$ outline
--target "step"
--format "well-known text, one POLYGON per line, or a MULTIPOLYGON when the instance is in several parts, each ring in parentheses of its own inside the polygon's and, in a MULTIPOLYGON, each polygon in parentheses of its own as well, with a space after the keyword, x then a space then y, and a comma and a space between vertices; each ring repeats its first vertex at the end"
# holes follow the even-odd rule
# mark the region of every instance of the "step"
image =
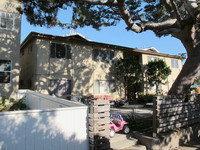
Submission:
POLYGON ((130 135, 131 134, 124 134, 116 133, 114 137, 112 138, 110 138, 110 142, 113 143, 118 142, 129 139, 135 140, 137 143, 137 139, 132 138, 130 135))
POLYGON ((137 143, 137 139, 132 138, 130 135, 123 134, 119 134, 117 133, 114 137, 110 139, 110 146, 112 150, 123 150, 121 149, 126 150, 130 149, 137 150, 146 150, 146 147, 142 145, 138 145, 137 143))

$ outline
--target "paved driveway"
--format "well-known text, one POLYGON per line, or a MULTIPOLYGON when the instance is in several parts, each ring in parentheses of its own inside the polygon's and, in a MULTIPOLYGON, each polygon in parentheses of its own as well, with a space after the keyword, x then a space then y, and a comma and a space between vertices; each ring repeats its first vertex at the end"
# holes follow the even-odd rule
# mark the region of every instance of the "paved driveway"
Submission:
POLYGON ((142 105, 124 105, 118 108, 111 108, 111 113, 118 113, 124 116, 125 115, 133 113, 136 117, 137 118, 142 118, 151 117, 153 114, 153 108, 144 108, 144 106, 142 105))

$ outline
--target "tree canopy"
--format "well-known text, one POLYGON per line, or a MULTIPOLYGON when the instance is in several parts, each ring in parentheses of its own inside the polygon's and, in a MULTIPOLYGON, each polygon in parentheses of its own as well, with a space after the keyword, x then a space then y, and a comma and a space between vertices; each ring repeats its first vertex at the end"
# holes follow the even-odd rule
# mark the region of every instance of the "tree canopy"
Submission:
POLYGON ((180 40, 184 46, 187 52, 188 58, 187 58, 182 70, 169 92, 169 94, 180 94, 187 93, 190 86, 194 81, 195 77, 200 73, 200 26, 200 9, 198 0, 58 0, 60 1, 52 0, 18 0, 23 2, 23 8, 18 8, 18 10, 26 15, 28 20, 31 24, 49 27, 58 25, 64 28, 75 28, 87 26, 91 26, 98 30, 103 26, 110 26, 117 25, 118 22, 122 20, 127 24, 126 29, 139 33, 149 30, 153 31, 155 35, 160 37, 163 36, 170 35, 180 40), (68 10, 70 7, 73 13, 65 15, 72 18, 70 22, 62 22, 58 17, 58 13, 60 9, 68 10))
MULTIPOLYGON (((138 57, 131 56, 133 57, 130 57, 122 59, 122 58, 118 60, 115 64, 115 74, 116 80, 121 81, 123 81, 124 86, 125 90, 125 96, 127 96, 128 86, 135 86, 133 85, 139 83, 143 81, 143 76, 142 67, 139 62, 137 58, 138 57)), ((135 93, 137 91, 130 91, 135 93)), ((138 87, 137 89, 139 89, 138 87)))
POLYGON ((146 73, 147 75, 147 79, 151 86, 156 86, 156 94, 158 94, 158 88, 160 84, 166 84, 166 81, 165 81, 170 74, 171 74, 171 70, 169 66, 167 66, 166 62, 164 60, 160 59, 156 59, 151 61, 146 65, 147 67, 146 73))

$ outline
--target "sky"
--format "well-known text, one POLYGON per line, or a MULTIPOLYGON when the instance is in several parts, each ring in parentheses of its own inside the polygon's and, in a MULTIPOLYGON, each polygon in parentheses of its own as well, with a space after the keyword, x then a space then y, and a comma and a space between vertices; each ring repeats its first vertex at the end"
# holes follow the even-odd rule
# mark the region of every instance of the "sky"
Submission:
POLYGON ((27 21, 25 16, 23 14, 22 16, 22 24, 21 39, 21 43, 28 36, 30 32, 36 32, 54 35, 59 35, 68 34, 72 32, 76 33, 77 32, 81 34, 92 41, 115 45, 141 49, 146 48, 154 47, 161 53, 169 54, 173 55, 177 55, 180 53, 186 53, 185 49, 182 44, 179 40, 170 36, 158 38, 155 35, 152 31, 147 31, 143 33, 136 33, 132 31, 128 31, 125 29, 126 25, 122 20, 117 26, 108 27, 104 27, 99 31, 96 30, 91 27, 89 27, 79 28, 73 31, 68 29, 63 29, 59 27, 48 28, 44 27, 30 25, 27 21))

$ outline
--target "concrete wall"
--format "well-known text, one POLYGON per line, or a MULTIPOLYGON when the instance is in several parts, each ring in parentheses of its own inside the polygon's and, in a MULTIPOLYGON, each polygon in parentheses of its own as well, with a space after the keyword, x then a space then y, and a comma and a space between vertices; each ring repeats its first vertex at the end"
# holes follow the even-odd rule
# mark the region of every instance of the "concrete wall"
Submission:
POLYGON ((21 20, 21 15, 16 11, 16 7, 21 6, 21 4, 16 0, 1 0, 0 5, 0 11, 3 12, 13 13, 15 16, 15 25, 13 30, 3 29, 0 28, 0 60, 11 60, 12 62, 11 80, 10 83, 8 83, 4 84, 0 83, 0 96, 9 96, 13 98, 16 98, 16 94, 18 89, 19 75, 19 58, 20 48, 21 20))
MULTIPOLYGON (((88 121, 88 110, 87 106, 70 102, 69 103, 65 100, 60 99, 51 97, 47 95, 44 95, 29 91, 26 91, 26 101, 28 105, 33 110, 22 111, 0 112, 0 149, 3 150, 79 150, 80 148, 83 150, 89 150, 88 121), (38 102, 38 101, 41 101, 40 106, 38 102), (59 108, 60 106, 65 108, 59 108)), ((22 92, 18 95, 23 95, 23 90, 22 92)))

